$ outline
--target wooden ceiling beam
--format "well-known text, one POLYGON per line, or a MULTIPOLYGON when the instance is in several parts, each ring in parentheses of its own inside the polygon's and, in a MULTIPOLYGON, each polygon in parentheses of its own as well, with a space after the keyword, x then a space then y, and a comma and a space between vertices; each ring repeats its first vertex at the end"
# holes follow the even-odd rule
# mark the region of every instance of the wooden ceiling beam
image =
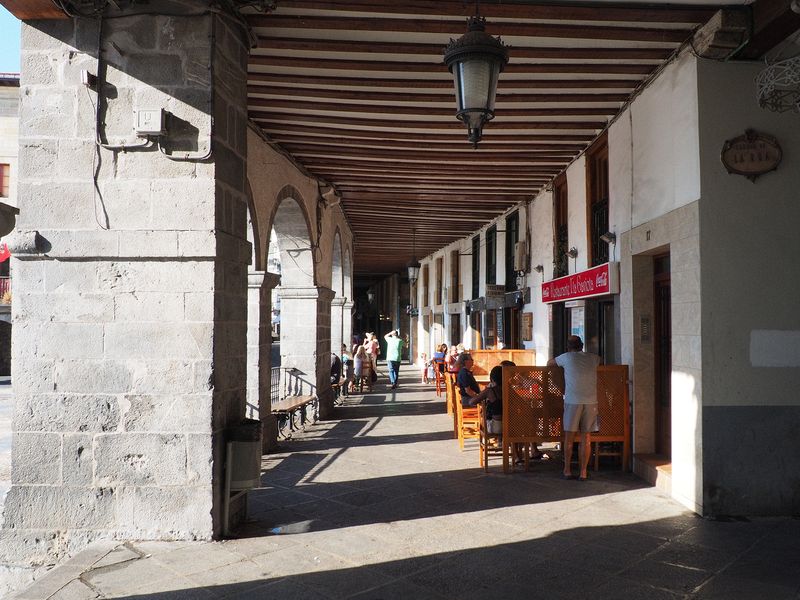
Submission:
MULTIPOLYGON (((271 131, 268 137, 284 146, 291 144, 302 144, 312 146, 335 148, 386 148, 418 150, 421 146, 419 141, 355 139, 344 139, 337 137, 319 137, 281 133, 271 131)), ((514 149, 520 151, 533 151, 537 150, 552 151, 577 152, 584 148, 586 144, 560 144, 554 143, 550 144, 524 141, 518 141, 514 143, 481 143, 481 149, 485 151, 492 150, 505 150, 514 149)), ((464 147, 463 140, 427 140, 425 150, 433 152, 472 152, 464 147)))
MULTIPOLYGON (((393 92, 382 92, 355 90, 304 88, 291 87, 279 88, 272 86, 248 85, 248 94, 259 94, 260 96, 250 98, 262 100, 261 96, 298 98, 326 98, 353 101, 380 101, 396 103, 443 103, 454 104, 455 98, 454 93, 420 93, 409 90, 393 92)), ((496 101, 498 105, 509 103, 620 103, 628 100, 629 94, 621 93, 564 93, 538 94, 506 93, 498 91, 496 101)))
MULTIPOLYGON (((307 85, 317 88, 324 86, 333 86, 368 87, 373 89, 376 87, 412 89, 443 89, 452 90, 453 86, 452 76, 444 69, 440 79, 363 77, 340 77, 324 74, 273 73, 253 71, 248 73, 248 80, 252 81, 286 86, 307 85)), ((527 89, 579 89, 583 88, 614 89, 631 89, 638 84, 638 80, 630 79, 549 79, 523 80, 504 78, 503 85, 508 88, 527 89)))
MULTIPOLYGON (((528 18, 532 19, 631 22, 703 23, 714 14, 714 7, 704 6, 681 7, 676 5, 659 6, 649 3, 598 6, 557 4, 539 4, 483 3, 480 7, 480 14, 490 19, 511 19, 528 18)), ((314 0, 281 0, 280 7, 287 9, 314 9, 330 11, 354 11, 393 14, 424 15, 428 16, 443 15, 454 17, 469 18, 474 14, 474 4, 458 0, 439 0, 435 3, 411 0, 399 3, 394 0, 349 0, 345 2, 314 0)))
MULTIPOLYGON (((283 15, 278 12, 268 15, 251 15, 247 20, 251 26, 256 28, 281 29, 342 30, 352 32, 411 32, 440 34, 445 43, 449 36, 458 37, 466 31, 464 19, 423 19, 416 16, 409 18, 396 18, 293 15, 283 15)), ((578 24, 511 22, 495 21, 489 24, 488 33, 496 35, 549 38, 638 41, 648 42, 681 43, 691 34, 693 27, 677 28, 607 26, 578 24)), ((603 11, 604 7, 596 7, 597 12, 603 11)))
POLYGON ((745 59, 758 59, 792 34, 800 29, 800 14, 792 10, 792 0, 756 0, 751 6, 753 18, 753 32, 744 49, 735 57, 745 59))
MULTIPOLYGON (((439 202, 445 199, 449 202, 454 202, 453 198, 445 198, 440 194, 432 194, 406 190, 390 191, 384 190, 372 191, 361 189, 347 189, 343 197, 345 205, 352 201, 365 202, 392 202, 399 201, 413 203, 422 203, 439 202)), ((493 203, 504 204, 515 204, 531 196, 527 194, 503 195, 463 194, 464 198, 483 204, 493 203)))
MULTIPOLYGON (((425 144, 464 143, 463 127, 460 131, 426 132, 408 132, 400 130, 387 130, 383 131, 369 130, 362 130, 350 128, 327 127, 323 125, 304 125, 290 124, 281 119, 272 120, 258 117, 258 126, 268 130, 268 135, 272 136, 273 132, 288 133, 301 133, 307 135, 320 136, 320 139, 332 137, 340 141, 344 138, 391 140, 413 140, 425 144)), ((515 134, 493 134, 491 141, 481 143, 504 142, 515 145, 522 142, 576 142, 585 145, 595 137, 591 134, 541 134, 534 132, 526 132, 515 134)))
POLYGON ((448 172, 459 173, 492 174, 492 173, 507 174, 531 173, 544 174, 553 172, 558 168, 550 165, 521 165, 515 164, 511 165, 467 164, 434 163, 429 160, 423 163, 403 164, 398 164, 388 161, 357 164, 344 164, 334 158, 324 159, 309 159, 302 161, 308 166, 328 172, 338 169, 347 169, 381 173, 389 171, 393 172, 432 173, 444 173, 448 172))
MULTIPOLYGON (((466 130, 463 124, 455 119, 438 121, 421 121, 397 119, 388 122, 384 119, 376 119, 345 117, 334 115, 314 115, 302 113, 289 114, 285 113, 259 113, 251 117, 254 122, 267 121, 309 122, 327 125, 347 125, 367 127, 381 127, 394 129, 401 128, 416 128, 424 130, 432 130, 439 129, 464 131, 466 140, 466 130)), ((521 121, 497 120, 491 122, 483 133, 496 129, 545 130, 589 130, 596 131, 605 128, 605 122, 597 121, 593 122, 577 121, 521 121)))
MULTIPOLYGON (((308 102, 297 100, 273 99, 269 100, 251 97, 247 99, 250 114, 257 115, 263 111, 269 114, 285 110, 291 112, 302 110, 317 112, 349 113, 386 115, 390 117, 394 115, 413 115, 439 117, 455 117, 455 108, 444 108, 425 106, 402 106, 382 104, 357 104, 344 102, 340 103, 308 102)), ((509 117, 550 116, 612 116, 618 112, 619 106, 608 107, 604 106, 586 108, 564 107, 530 108, 511 108, 502 106, 496 109, 496 114, 509 117)))
POLYGON ((65 13, 56 7, 55 3, 51 0, 0 0, 0 4, 6 8, 13 16, 20 20, 57 19, 66 19, 69 17, 65 13))
MULTIPOLYGON (((401 195, 406 194, 415 194, 418 196, 426 193, 407 188, 397 188, 362 186, 349 186, 343 185, 336 188, 344 195, 352 192, 357 193, 375 195, 380 193, 401 195)), ((482 190, 476 191, 469 187, 460 188, 450 187, 449 189, 437 190, 435 195, 450 195, 468 196, 472 195, 489 197, 493 196, 503 198, 507 196, 508 192, 503 191, 495 193, 491 191, 482 190)), ((530 197, 530 193, 521 193, 515 196, 514 202, 520 201, 520 198, 530 197)))
POLYGON ((328 146, 312 144, 304 144, 289 143, 280 145, 295 157, 304 156, 320 156, 324 157, 333 154, 337 157, 348 157, 365 158, 369 160, 383 158, 395 159, 402 161, 424 159, 440 160, 449 162, 453 160, 470 160, 476 162, 511 160, 523 159, 528 160, 561 162, 565 159, 569 159, 575 156, 575 151, 541 150, 543 151, 524 152, 520 150, 505 151, 485 149, 479 154, 468 148, 461 151, 452 151, 447 153, 424 150, 416 150, 410 151, 403 149, 394 150, 344 146, 333 150, 328 146))
MULTIPOLYGON (((366 42, 355 40, 330 40, 302 37, 286 37, 260 36, 258 49, 270 51, 280 50, 331 53, 411 55, 425 55, 433 57, 440 62, 445 44, 431 44, 400 42, 366 42)), ((635 47, 621 48, 595 47, 522 47, 515 45, 513 49, 513 56, 518 59, 595 60, 648 60, 660 62, 667 59, 673 50, 666 48, 639 48, 635 47)))
MULTIPOLYGON (((306 69, 348 71, 362 72, 366 71, 389 72, 411 72, 425 74, 447 72, 446 67, 440 62, 417 62, 374 60, 348 60, 332 58, 326 59, 286 56, 269 56, 253 54, 248 59, 249 66, 302 68, 306 69)), ((609 63, 524 63, 512 60, 502 72, 510 74, 614 74, 647 75, 656 68, 657 64, 609 63)))

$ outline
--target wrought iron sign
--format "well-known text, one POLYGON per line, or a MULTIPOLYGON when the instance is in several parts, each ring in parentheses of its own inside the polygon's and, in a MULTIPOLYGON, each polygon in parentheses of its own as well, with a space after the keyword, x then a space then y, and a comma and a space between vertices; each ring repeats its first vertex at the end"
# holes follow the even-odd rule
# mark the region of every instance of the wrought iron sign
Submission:
POLYGON ((782 150, 777 140, 772 136, 749 129, 744 134, 725 141, 721 154, 721 161, 729 173, 742 175, 754 182, 758 176, 777 169, 782 159, 782 150))

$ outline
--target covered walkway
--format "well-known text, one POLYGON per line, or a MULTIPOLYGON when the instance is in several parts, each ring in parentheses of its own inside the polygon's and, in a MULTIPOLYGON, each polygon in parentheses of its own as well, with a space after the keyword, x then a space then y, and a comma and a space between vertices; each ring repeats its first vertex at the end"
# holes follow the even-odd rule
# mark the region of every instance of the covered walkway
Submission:
POLYGON ((632 475, 605 470, 586 483, 560 480, 557 460, 535 466, 531 472, 504 476, 496 460, 488 476, 480 470, 474 445, 461 453, 451 433, 451 420, 429 386, 421 386, 407 368, 397 391, 379 383, 374 393, 349 397, 330 420, 321 422, 284 444, 280 452, 264 456, 263 487, 250 493, 250 521, 234 539, 218 542, 99 542, 39 580, 18 598, 135 598, 139 599, 262 598, 284 599, 363 598, 375 599, 412 598, 515 599, 591 597, 604 598, 797 598, 800 576, 790 559, 800 551, 800 521, 788 519, 710 521, 699 518, 656 489, 646 486, 632 475))

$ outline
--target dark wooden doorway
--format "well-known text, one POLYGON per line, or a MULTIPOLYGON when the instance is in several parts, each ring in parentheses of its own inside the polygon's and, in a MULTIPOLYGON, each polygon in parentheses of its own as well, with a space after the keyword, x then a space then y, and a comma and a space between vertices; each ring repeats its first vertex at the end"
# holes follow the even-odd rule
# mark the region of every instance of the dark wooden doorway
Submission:
POLYGON ((671 456, 671 310, 670 265, 670 258, 669 254, 654 257, 654 347, 655 387, 656 452, 661 455, 667 457, 671 456))

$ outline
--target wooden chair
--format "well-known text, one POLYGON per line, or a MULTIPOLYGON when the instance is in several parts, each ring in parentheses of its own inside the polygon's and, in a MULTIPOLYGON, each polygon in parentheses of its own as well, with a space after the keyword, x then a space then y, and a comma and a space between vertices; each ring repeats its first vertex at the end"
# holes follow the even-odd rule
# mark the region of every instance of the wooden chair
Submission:
POLYGON ((599 431, 591 434, 591 441, 594 452, 594 471, 598 470, 600 456, 619 456, 623 471, 630 471, 631 443, 629 408, 628 379, 628 365, 602 365, 598 367, 597 386, 599 425, 599 431), (619 443, 622 449, 602 448, 599 444, 611 442, 619 443))
POLYGON ((366 385, 368 392, 372 392, 371 367, 371 362, 368 360, 362 363, 361 375, 355 377, 353 385, 354 388, 358 387, 358 392, 361 393, 366 385))
POLYGON ((445 361, 443 360, 435 359, 433 362, 435 378, 436 393, 437 397, 440 397, 442 391, 446 391, 445 376, 445 361))
POLYGON ((502 456, 503 452, 502 445, 502 435, 499 433, 490 433, 487 427, 486 408, 485 403, 479 403, 479 465, 484 468, 484 472, 488 472, 488 461, 490 456, 502 456))
MULTIPOLYGON (((503 436, 502 440, 503 468, 505 473, 509 473, 509 467, 513 469, 513 449, 515 444, 537 444, 562 441, 563 395, 563 371, 559 368, 539 367, 528 366, 503 368, 503 436)), ((525 451, 526 470, 528 466, 529 451, 525 451)))
POLYGON ((459 447, 463 452, 464 444, 464 440, 468 438, 473 439, 479 439, 480 435, 480 410, 478 406, 465 408, 462 405, 462 400, 460 391, 458 387, 454 386, 456 405, 457 425, 457 434, 459 442, 459 447))
POLYGON ((457 439, 458 437, 458 413, 456 409, 456 391, 455 376, 448 372, 444 373, 446 388, 446 397, 447 413, 451 415, 453 419, 453 437, 457 439))

